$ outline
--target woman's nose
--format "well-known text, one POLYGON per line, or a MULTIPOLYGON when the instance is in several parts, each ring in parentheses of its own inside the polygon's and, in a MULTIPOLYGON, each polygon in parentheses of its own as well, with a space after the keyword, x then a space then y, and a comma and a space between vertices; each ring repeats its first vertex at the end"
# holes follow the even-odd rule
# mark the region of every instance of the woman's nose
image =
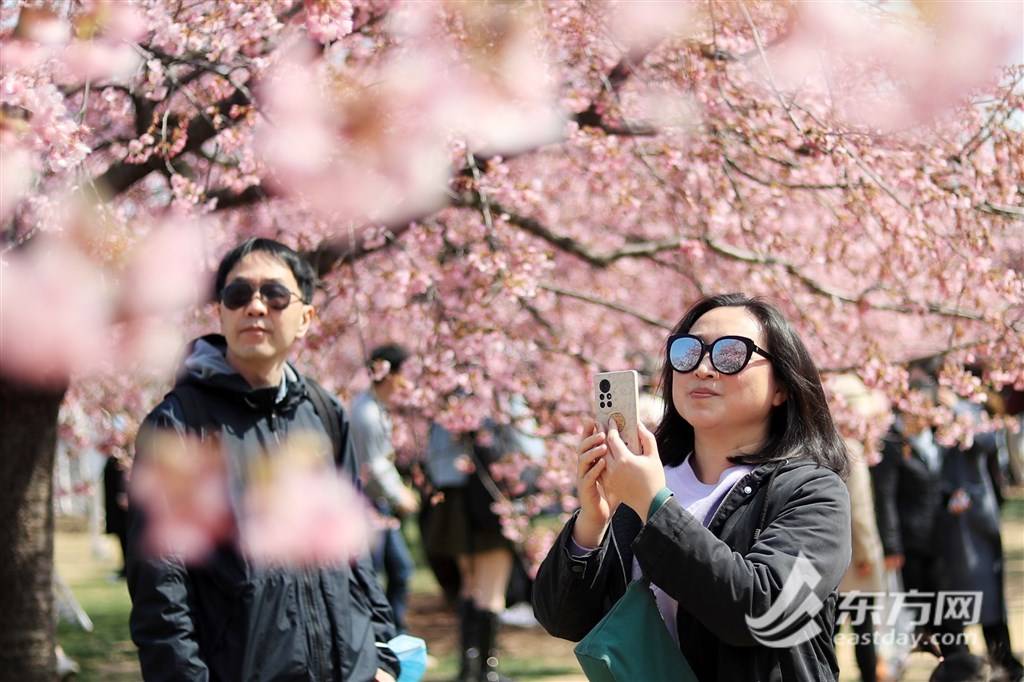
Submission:
POLYGON ((709 378, 715 375, 716 371, 711 362, 710 353, 707 353, 702 357, 695 370, 695 376, 702 378, 709 378))

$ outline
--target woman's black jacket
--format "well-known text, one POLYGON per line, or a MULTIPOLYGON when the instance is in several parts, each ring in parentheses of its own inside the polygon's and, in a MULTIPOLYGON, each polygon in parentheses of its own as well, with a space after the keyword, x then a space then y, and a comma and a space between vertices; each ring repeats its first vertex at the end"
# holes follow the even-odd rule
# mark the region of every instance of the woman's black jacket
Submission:
POLYGON ((619 507, 599 548, 586 557, 573 557, 568 550, 575 518, 568 522, 539 569, 534 590, 535 616, 550 634, 573 641, 581 640, 604 616, 628 585, 634 555, 648 578, 680 603, 677 621, 681 650, 700 680, 743 681, 805 680, 817 682, 839 678, 832 637, 837 600, 836 588, 848 566, 851 554, 850 504, 845 484, 835 472, 806 460, 763 464, 746 475, 724 498, 707 529, 672 498, 641 526, 639 517, 624 504, 619 507), (758 631, 765 632, 788 616, 793 619, 782 636, 804 627, 810 638, 798 636, 781 648, 761 644, 746 620, 764 615, 776 604, 791 573, 805 578, 794 599, 779 602, 790 605, 758 631))

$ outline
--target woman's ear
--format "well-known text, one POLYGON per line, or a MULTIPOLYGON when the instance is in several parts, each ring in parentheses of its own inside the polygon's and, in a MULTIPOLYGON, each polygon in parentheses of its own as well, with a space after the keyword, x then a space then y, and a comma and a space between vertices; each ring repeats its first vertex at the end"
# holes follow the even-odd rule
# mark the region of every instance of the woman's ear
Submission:
POLYGON ((778 387, 775 392, 772 398, 772 406, 777 407, 784 403, 787 399, 788 395, 785 389, 786 388, 778 387))

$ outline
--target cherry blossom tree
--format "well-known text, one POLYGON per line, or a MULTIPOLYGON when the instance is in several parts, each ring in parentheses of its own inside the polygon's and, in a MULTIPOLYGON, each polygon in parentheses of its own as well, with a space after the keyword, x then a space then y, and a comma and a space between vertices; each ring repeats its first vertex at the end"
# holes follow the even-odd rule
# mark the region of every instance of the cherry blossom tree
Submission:
MULTIPOLYGON (((52 665, 52 459, 57 436, 127 457, 137 423, 164 391, 186 335, 210 330, 208 273, 224 250, 248 235, 275 236, 306 251, 321 275, 317 327, 298 363, 345 399, 367 384, 365 349, 391 339, 411 348, 410 388, 397 427, 400 448, 411 460, 421 456, 430 419, 457 431, 475 429, 486 416, 508 422, 514 395, 526 401, 549 454, 527 496, 500 505, 510 535, 536 555, 551 541, 531 520, 543 510, 565 513, 573 507, 574 432, 590 408, 590 376, 598 370, 636 368, 656 376, 665 335, 689 304, 705 292, 738 291, 770 298, 794 321, 826 376, 852 373, 908 410, 907 361, 927 355, 945 358, 941 382, 966 399, 982 400, 984 387, 1024 386, 1024 161, 1021 5, 1003 2, 824 3, 730 2, 399 2, 395 0, 62 0, 30 2, 0 4, 0 307, 0 408, 4 437, 0 465, 11 494, 5 496, 0 580, 20 588, 5 596, 0 663, 25 679, 47 679, 52 665), (985 364, 981 379, 962 370, 968 361, 985 364)), ((872 447, 885 421, 864 418, 837 396, 833 406, 844 432, 872 447)), ((967 439, 975 427, 933 410, 944 439, 967 439)), ((528 458, 512 455, 497 474, 520 481, 528 458)), ((269 532, 260 551, 278 556, 269 532)))

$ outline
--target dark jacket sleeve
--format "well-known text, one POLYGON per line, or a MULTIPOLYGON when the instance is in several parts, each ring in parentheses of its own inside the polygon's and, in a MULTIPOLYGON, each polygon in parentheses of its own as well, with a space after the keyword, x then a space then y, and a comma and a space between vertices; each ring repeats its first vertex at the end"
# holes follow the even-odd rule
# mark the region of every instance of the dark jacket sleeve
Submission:
POLYGON ((369 599, 371 621, 374 632, 374 638, 377 648, 378 668, 383 669, 397 679, 400 674, 400 662, 387 643, 397 635, 390 606, 381 588, 369 557, 362 557, 352 565, 352 579, 350 583, 351 589, 360 591, 369 599))
MULTIPOLYGON (((798 565, 798 555, 804 556, 810 563, 808 584, 817 598, 825 602, 836 588, 848 567, 851 553, 849 496, 840 476, 824 468, 813 468, 810 474, 779 476, 768 493, 783 502, 779 510, 770 507, 772 519, 745 556, 736 552, 672 499, 650 517, 633 544, 635 555, 645 575, 723 642, 736 646, 752 646, 758 643, 745 619, 762 616, 775 604, 788 578, 798 565)), ((802 626, 817 613, 793 614, 792 627, 802 626)), ((805 603, 802 598, 792 602, 797 608, 805 603)))
POLYGON ((608 588, 609 575, 618 558, 609 550, 611 531, 607 532, 600 547, 583 557, 572 557, 569 548, 578 511, 566 524, 539 568, 533 587, 533 604, 536 618, 550 635, 573 641, 580 641, 601 619, 610 607, 608 588))
MULTIPOLYGON (((397 679, 400 672, 400 664, 397 657, 387 644, 397 634, 390 606, 378 580, 369 557, 363 557, 352 564, 352 579, 350 583, 351 589, 361 591, 369 600, 375 641, 377 645, 379 668, 386 671, 397 679)), ((358 465, 352 445, 350 424, 343 407, 336 402, 341 430, 342 454, 338 461, 339 467, 349 481, 359 489, 358 465)))
MULTIPOLYGON (((201 657, 192 615, 190 579, 182 562, 171 558, 156 559, 146 556, 143 544, 145 521, 142 511, 131 502, 129 509, 127 553, 127 581, 132 603, 129 623, 131 636, 138 649, 142 675, 147 682, 162 681, 205 681, 209 679, 209 670, 201 657)), ((136 443, 136 463, 147 456, 144 445, 147 432, 153 429, 172 429, 184 435, 184 427, 170 400, 165 400, 145 419, 136 443)))
POLYGON ((901 533, 898 506, 898 488, 900 472, 900 461, 902 457, 902 441, 896 433, 890 432, 882 442, 881 460, 871 469, 877 524, 884 554, 888 556, 903 554, 904 550, 901 533))

